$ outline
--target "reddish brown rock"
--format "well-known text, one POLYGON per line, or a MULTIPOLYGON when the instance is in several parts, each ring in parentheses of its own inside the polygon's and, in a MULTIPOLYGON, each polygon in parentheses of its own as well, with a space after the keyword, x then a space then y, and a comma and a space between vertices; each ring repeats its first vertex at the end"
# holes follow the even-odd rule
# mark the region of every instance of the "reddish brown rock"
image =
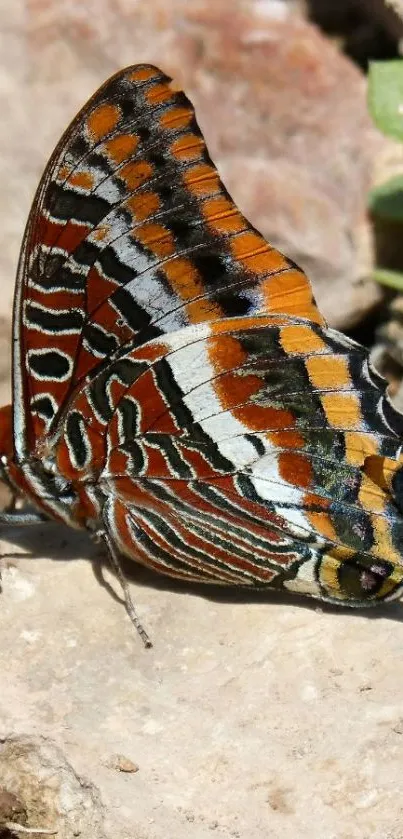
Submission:
POLYGON ((372 127, 366 111, 365 82, 356 68, 295 11, 296 4, 270 0, 235 0, 231 3, 195 0, 191 4, 176 0, 168 4, 163 0, 127 0, 61 4, 58 0, 30 0, 25 20, 14 6, 8 15, 2 43, 0 105, 7 116, 0 128, 3 224, 0 233, 0 270, 5 281, 4 308, 10 310, 15 268, 25 218, 40 171, 67 121, 103 79, 122 65, 140 61, 157 62, 184 86, 194 101, 212 153, 235 199, 260 230, 307 269, 314 283, 321 306, 332 323, 346 327, 372 305, 379 292, 372 284, 360 284, 371 269, 371 254, 365 217, 366 194, 370 181, 373 161, 382 140, 372 127))
POLYGON ((32 186, 44 160, 68 119, 104 77, 126 63, 149 61, 162 65, 188 92, 194 102, 210 148, 230 190, 248 217, 270 240, 303 265, 312 278, 320 303, 331 323, 347 327, 373 304, 380 292, 371 284, 361 284, 371 271, 371 251, 365 217, 366 194, 370 183, 373 159, 382 140, 371 125, 366 108, 365 82, 359 71, 295 11, 296 4, 270 0, 235 0, 230 4, 211 0, 135 2, 128 0, 60 4, 57 0, 30 0, 28 22, 29 71, 24 85, 21 79, 18 94, 25 106, 26 132, 20 135, 19 146, 27 140, 28 120, 35 119, 35 137, 24 147, 26 172, 32 186))

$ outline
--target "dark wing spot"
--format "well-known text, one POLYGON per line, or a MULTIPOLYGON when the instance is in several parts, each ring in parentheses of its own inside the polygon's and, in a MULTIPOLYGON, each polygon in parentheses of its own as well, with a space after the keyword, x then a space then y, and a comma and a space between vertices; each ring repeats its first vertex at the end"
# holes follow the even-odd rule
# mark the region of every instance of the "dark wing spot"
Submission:
POLYGON ((31 374, 36 378, 40 380, 55 381, 65 381, 71 373, 71 361, 69 357, 57 350, 49 350, 40 352, 30 351, 28 355, 28 361, 31 374))

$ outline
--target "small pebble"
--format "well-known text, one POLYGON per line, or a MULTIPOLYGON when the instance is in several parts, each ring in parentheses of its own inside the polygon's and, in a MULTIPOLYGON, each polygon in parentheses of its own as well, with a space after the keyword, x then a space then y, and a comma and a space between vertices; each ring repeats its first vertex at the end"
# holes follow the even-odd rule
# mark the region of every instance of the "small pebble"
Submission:
POLYGON ((125 756, 121 754, 116 754, 108 761, 108 765, 112 768, 120 772, 127 773, 135 773, 139 770, 139 766, 125 756))

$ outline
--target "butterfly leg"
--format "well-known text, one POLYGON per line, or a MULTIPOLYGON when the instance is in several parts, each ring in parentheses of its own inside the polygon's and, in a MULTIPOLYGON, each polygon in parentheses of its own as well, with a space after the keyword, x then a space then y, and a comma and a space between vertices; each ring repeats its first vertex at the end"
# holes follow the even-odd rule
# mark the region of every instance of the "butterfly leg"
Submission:
MULTIPOLYGON (((48 835, 55 836, 58 832, 57 830, 34 828, 29 828, 19 824, 15 822, 5 822, 4 827, 13 834, 17 834, 40 835, 48 835)), ((3 827, 3 825, 0 826, 3 827)))
MULTIPOLYGON (((6 527, 23 526, 28 526, 46 523, 51 520, 39 513, 32 513, 16 511, 14 506, 13 508, 8 507, 7 510, 0 513, 0 526, 2 525, 6 527)), ((9 553, 0 555, 0 560, 21 556, 21 554, 15 554, 7 552, 9 553)), ((2 592, 2 575, 0 569, 0 592, 2 592)))
POLYGON ((153 647, 151 640, 142 625, 136 612, 134 604, 131 597, 128 584, 121 567, 118 553, 108 533, 102 531, 99 535, 106 545, 111 565, 120 583, 124 597, 126 609, 131 621, 139 634, 146 648, 153 647))
POLYGON ((51 521, 47 517, 39 513, 18 512, 10 511, 5 511, 0 513, 0 525, 9 526, 27 526, 46 523, 51 521))

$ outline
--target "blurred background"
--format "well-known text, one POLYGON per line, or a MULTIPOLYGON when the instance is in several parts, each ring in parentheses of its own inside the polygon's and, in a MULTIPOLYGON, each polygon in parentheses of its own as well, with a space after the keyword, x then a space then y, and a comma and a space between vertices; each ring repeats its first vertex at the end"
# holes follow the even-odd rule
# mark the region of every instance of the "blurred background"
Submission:
POLYGON ((320 306, 330 323, 371 345, 376 344, 379 324, 386 323, 391 294, 373 281, 374 237, 367 209, 368 190, 392 171, 403 171, 402 146, 382 136, 372 123, 366 104, 366 72, 369 60, 397 57, 403 28, 397 0, 392 5, 380 0, 209 0, 29 0, 3 1, 0 5, 0 156, 1 178, 0 272, 1 280, 0 378, 6 391, 9 377, 10 322, 15 273, 22 234, 35 187, 52 149, 75 112, 108 76, 127 64, 146 61, 159 64, 191 96, 212 156, 230 192, 244 213, 266 237, 308 271, 320 306))

